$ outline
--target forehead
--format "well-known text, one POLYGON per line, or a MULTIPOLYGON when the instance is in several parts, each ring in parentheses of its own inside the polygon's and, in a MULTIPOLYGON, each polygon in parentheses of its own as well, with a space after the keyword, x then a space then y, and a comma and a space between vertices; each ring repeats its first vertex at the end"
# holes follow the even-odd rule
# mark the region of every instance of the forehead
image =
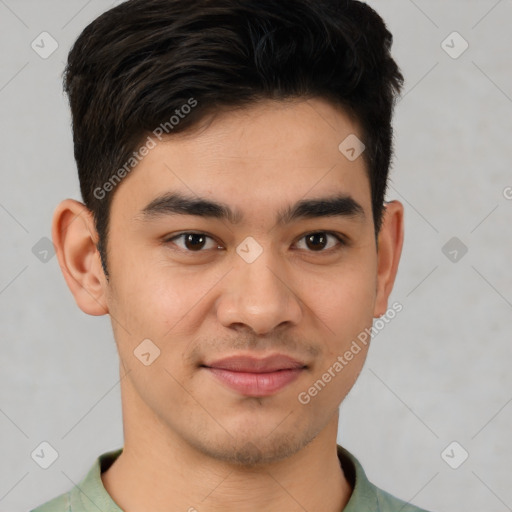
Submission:
POLYGON ((112 209, 140 211, 153 200, 165 193, 180 192, 190 196, 208 197, 233 206, 239 212, 276 210, 304 198, 342 193, 352 195, 366 210, 370 208, 370 188, 363 156, 351 161, 338 147, 349 137, 362 137, 358 126, 342 111, 321 100, 308 100, 279 102, 269 101, 254 104, 247 108, 215 115, 208 124, 181 134, 173 135, 162 141, 155 140, 156 144, 117 188, 113 198, 112 209))

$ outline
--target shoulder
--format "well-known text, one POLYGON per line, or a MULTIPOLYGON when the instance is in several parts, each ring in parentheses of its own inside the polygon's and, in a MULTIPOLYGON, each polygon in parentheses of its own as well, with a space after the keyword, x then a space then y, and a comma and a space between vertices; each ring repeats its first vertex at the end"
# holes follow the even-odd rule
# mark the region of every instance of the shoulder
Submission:
POLYGON ((379 510, 383 512, 394 512, 398 511, 403 512, 429 512, 425 510, 417 507, 396 497, 377 487, 371 484, 374 488, 375 493, 377 501, 379 506, 379 510))
POLYGON ((68 492, 56 497, 29 512, 71 512, 70 503, 70 492, 68 492))
POLYGON ((338 445, 338 455, 341 465, 346 477, 353 489, 352 494, 343 512, 429 512, 396 497, 374 485, 367 477, 363 468, 357 458, 344 448, 338 445))
POLYGON ((91 510, 91 500, 95 507, 94 511, 111 512, 122 512, 112 499, 105 489, 102 482, 101 473, 107 469, 116 459, 122 451, 122 447, 102 454, 95 461, 84 478, 69 491, 58 496, 44 503, 29 512, 83 512, 91 510))

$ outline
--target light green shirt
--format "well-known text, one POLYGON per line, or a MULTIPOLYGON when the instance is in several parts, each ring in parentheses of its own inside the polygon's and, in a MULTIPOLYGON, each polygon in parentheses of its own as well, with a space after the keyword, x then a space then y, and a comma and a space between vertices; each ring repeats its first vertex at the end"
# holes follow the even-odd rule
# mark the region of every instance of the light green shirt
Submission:
MULTIPOLYGON (((104 487, 101 478, 101 473, 107 470, 110 466, 122 452, 122 448, 105 453, 98 457, 84 479, 70 491, 51 500, 30 512, 123 512, 121 508, 115 503, 104 487)), ((353 490, 350 498, 343 512, 427 512, 393 496, 378 488, 368 480, 362 467, 356 458, 346 450, 338 445, 338 456, 345 475, 353 490)))

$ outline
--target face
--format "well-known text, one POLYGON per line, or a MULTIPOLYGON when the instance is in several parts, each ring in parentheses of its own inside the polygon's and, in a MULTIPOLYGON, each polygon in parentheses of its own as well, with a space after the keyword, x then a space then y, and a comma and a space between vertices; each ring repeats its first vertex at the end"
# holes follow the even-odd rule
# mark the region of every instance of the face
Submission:
POLYGON ((265 102, 240 111, 218 115, 208 127, 158 143, 116 189, 111 206, 108 252, 109 282, 104 285, 121 362, 127 372, 124 393, 143 404, 163 428, 189 446, 216 459, 247 464, 281 460, 304 447, 337 418, 338 407, 354 383, 366 358, 367 346, 360 343, 360 350, 349 360, 344 356, 360 333, 371 326, 378 302, 378 260, 371 206, 370 186, 362 157, 350 162, 337 148, 348 135, 361 133, 344 113, 320 100, 286 102, 265 102))

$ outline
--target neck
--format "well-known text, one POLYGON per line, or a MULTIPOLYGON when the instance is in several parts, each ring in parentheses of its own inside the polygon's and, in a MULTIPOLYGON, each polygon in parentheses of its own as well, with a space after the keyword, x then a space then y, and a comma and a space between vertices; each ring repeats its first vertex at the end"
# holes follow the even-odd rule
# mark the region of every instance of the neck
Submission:
POLYGON ((133 393, 128 401, 123 391, 124 446, 123 452, 107 471, 102 474, 102 480, 106 490, 124 512, 136 512, 140 510, 152 510, 156 512, 274 512, 285 510, 289 512, 303 512, 307 510, 322 510, 326 512, 341 512, 350 498, 351 490, 339 462, 336 447, 338 410, 323 430, 305 447, 286 459, 274 463, 250 467, 232 464, 208 456, 186 442, 154 416, 145 403, 133 393))

